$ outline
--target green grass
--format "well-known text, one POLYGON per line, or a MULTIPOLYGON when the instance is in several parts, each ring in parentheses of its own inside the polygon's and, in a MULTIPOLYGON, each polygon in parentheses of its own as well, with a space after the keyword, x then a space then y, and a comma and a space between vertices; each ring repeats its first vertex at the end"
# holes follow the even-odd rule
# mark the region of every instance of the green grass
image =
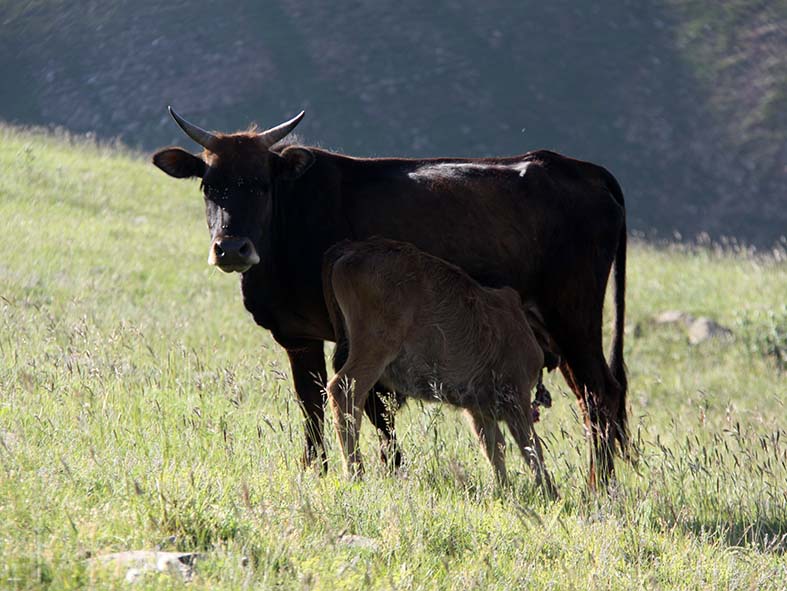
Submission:
MULTIPOLYGON (((348 483, 341 477, 338 448, 331 433, 329 476, 299 468, 302 431, 285 355, 242 309, 237 279, 207 268, 208 240, 197 183, 170 180, 137 155, 29 132, 0 128, 0 340, 0 589, 127 588, 111 569, 94 569, 86 558, 120 550, 166 548, 207 553, 188 588, 409 589, 784 588, 787 584, 787 439, 784 404, 787 380, 758 338, 786 319, 787 266, 782 252, 768 257, 732 250, 630 247, 627 355, 632 425, 641 459, 636 467, 620 464, 618 486, 609 497, 595 498, 585 492, 586 450, 573 399, 558 376, 548 381, 556 400, 539 425, 562 499, 552 505, 541 500, 521 459, 511 449, 508 468, 514 473, 512 490, 494 491, 490 470, 458 413, 442 406, 411 404, 400 412, 397 422, 407 464, 393 478, 374 462, 378 445, 366 424, 362 443, 369 470, 363 483, 348 483), (650 316, 667 308, 713 316, 737 332, 735 340, 690 347, 679 329, 652 325, 650 316), (344 532, 375 539, 375 549, 340 543, 344 532)), ((180 588, 185 584, 164 574, 147 576, 134 589, 180 588)))

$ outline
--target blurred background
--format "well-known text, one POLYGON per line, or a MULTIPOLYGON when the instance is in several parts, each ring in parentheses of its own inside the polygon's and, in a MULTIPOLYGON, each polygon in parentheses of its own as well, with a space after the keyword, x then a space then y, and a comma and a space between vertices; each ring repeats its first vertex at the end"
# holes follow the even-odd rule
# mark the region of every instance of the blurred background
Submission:
POLYGON ((203 128, 232 131, 256 122, 263 126, 275 125, 305 108, 307 117, 298 129, 302 142, 361 156, 481 156, 514 154, 544 147, 604 165, 620 179, 628 204, 630 227, 652 238, 732 236, 757 246, 770 246, 787 232, 787 1, 740 0, 522 1, 473 0, 380 2, 281 0, 196 1, 0 1, 0 119, 10 123, 62 127, 74 133, 90 133, 146 151, 176 143, 192 147, 165 112, 168 103, 203 128))

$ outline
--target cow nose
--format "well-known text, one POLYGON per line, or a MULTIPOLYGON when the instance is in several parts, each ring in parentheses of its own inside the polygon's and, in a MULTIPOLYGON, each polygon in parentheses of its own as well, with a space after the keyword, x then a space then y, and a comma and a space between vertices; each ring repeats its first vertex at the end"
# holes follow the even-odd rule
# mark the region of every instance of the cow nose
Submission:
POLYGON ((213 243, 209 259, 209 263, 217 266, 221 269, 227 272, 231 272, 235 271, 242 272, 259 262, 259 257, 253 244, 250 239, 243 237, 225 236, 216 238, 213 243))

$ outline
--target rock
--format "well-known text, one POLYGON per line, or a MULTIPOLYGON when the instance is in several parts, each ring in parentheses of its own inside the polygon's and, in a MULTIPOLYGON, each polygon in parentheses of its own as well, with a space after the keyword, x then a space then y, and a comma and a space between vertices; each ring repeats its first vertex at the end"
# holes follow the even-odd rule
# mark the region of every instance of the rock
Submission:
POLYGON ((124 578, 125 582, 131 584, 135 583, 145 575, 145 569, 135 568, 129 568, 124 578))
POLYGON ((696 345, 701 343, 710 339, 731 339, 734 333, 728 328, 707 317, 699 317, 692 322, 688 329, 688 336, 690 345, 696 345))
POLYGON ((688 313, 676 310, 670 310, 658 314, 653 317, 653 322, 658 325, 678 325, 687 329, 689 344, 696 345, 710 339, 728 339, 732 337, 733 333, 730 329, 707 317, 695 317, 688 313))
POLYGON ((193 575, 196 562, 203 555, 195 553, 149 551, 142 550, 138 551, 127 551, 98 556, 89 560, 90 565, 101 565, 115 568, 119 576, 121 569, 125 569, 124 580, 129 583, 137 582, 148 572, 162 572, 169 573, 179 578, 183 581, 190 581, 193 575))
POLYGON ((6 449, 10 454, 17 445, 18 445, 19 441, 19 437, 14 433, 8 431, 0 430, 0 446, 6 449))
POLYGON ((379 550, 379 542, 375 539, 353 534, 341 534, 337 541, 340 544, 358 548, 373 550, 379 550))
POLYGON ((661 313, 655 316, 654 320, 656 324, 681 324, 684 326, 688 327, 695 321, 695 317, 685 312, 674 310, 669 310, 661 313))

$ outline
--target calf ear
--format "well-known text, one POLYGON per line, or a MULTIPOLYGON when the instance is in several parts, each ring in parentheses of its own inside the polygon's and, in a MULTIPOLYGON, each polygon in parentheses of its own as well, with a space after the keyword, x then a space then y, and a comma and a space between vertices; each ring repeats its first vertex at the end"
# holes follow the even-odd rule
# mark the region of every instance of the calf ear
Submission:
POLYGON ((192 154, 181 148, 165 148, 155 153, 152 158, 153 164, 170 176, 177 178, 203 177, 205 172, 205 162, 200 158, 192 154))
POLYGON ((315 156, 310 150, 301 147, 289 146, 281 152, 279 164, 280 167, 279 174, 285 178, 292 180, 296 179, 305 173, 311 167, 315 160, 315 156))

